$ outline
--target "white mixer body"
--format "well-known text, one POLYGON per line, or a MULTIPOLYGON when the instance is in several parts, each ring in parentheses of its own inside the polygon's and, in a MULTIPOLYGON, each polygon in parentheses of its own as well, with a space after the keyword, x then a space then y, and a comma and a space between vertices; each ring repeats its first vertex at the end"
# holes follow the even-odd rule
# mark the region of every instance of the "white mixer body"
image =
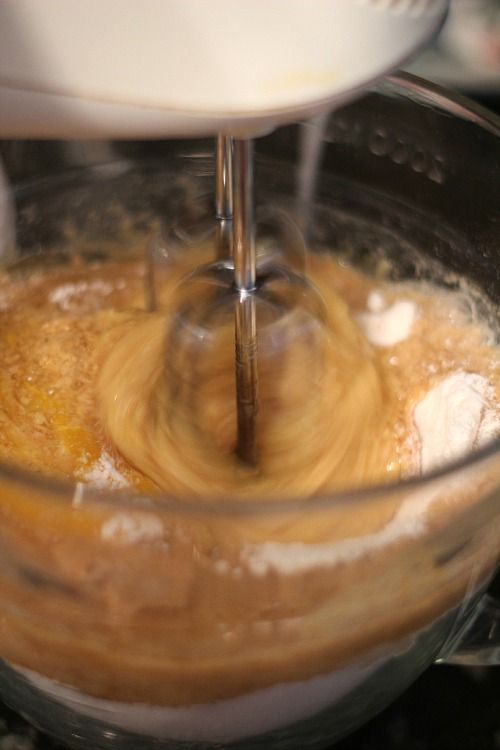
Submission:
POLYGON ((249 136, 329 108, 335 101, 343 101, 364 85, 398 66, 426 42, 441 24, 447 9, 447 0, 147 0, 0 0, 0 137, 89 137, 142 138, 206 135, 221 132, 249 136))

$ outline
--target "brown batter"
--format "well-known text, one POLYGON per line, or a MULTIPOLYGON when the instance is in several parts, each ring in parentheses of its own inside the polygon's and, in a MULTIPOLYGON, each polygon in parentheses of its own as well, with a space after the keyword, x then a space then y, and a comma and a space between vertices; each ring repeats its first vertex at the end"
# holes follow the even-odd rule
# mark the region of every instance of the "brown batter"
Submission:
MULTIPOLYGON (((377 283, 323 255, 311 258, 310 275, 322 295, 327 313, 325 324, 306 340, 294 339, 276 377, 276 359, 263 357, 260 362, 261 414, 259 425, 260 471, 250 471, 234 460, 235 422, 232 329, 228 326, 219 329, 210 357, 198 364, 201 386, 193 426, 185 418, 191 404, 170 402, 165 382, 166 332, 179 278, 204 255, 202 249, 172 270, 159 286, 160 312, 144 312, 144 268, 136 261, 59 268, 22 277, 4 276, 0 289, 3 310, 0 331, 0 460, 43 475, 73 481, 126 486, 153 498, 162 491, 179 498, 226 496, 235 499, 296 497, 305 501, 333 490, 388 483, 418 471, 418 449, 413 422, 413 407, 436 381, 459 370, 485 375, 500 403, 498 356, 483 325, 471 322, 455 295, 377 283), (371 346, 354 320, 376 286, 390 303, 403 297, 416 303, 418 314, 408 337, 390 347, 371 346)), ((331 669, 374 645, 423 625, 461 597, 471 561, 482 546, 480 572, 490 568, 497 553, 495 526, 481 536, 479 522, 464 514, 496 481, 492 466, 468 483, 447 490, 430 515, 426 549, 397 540, 382 552, 335 567, 325 563, 284 573, 268 568, 258 575, 241 552, 259 543, 326 545, 376 534, 395 518, 407 494, 383 494, 369 502, 331 508, 264 517, 186 516, 146 504, 143 508, 121 508, 61 502, 41 487, 27 494, 15 483, 5 491, 0 510, 4 548, 17 571, 37 570, 39 592, 26 575, 6 573, 0 581, 0 655, 102 697, 179 705, 231 696, 283 680, 300 679, 331 669), (477 527, 477 540, 450 566, 436 570, 436 557, 477 527), (373 621, 353 629, 362 597, 374 599, 373 621), (392 609, 394 590, 399 592, 397 613, 392 609), (392 570, 390 560, 404 552, 392 570), (450 535, 450 514, 457 519, 450 535), (420 574, 409 586, 416 565, 420 574)))
MULTIPOLYGON (((216 327, 215 341, 203 350, 196 377, 199 385, 191 423, 182 423, 192 404, 170 402, 165 362, 180 355, 168 351, 168 315, 176 308, 178 279, 200 257, 194 256, 168 277, 161 287, 160 313, 143 312, 143 270, 140 263, 112 264, 81 269, 64 269, 30 276, 19 281, 4 280, 1 336, 0 407, 0 458, 25 468, 66 479, 83 478, 106 451, 129 483, 138 488, 157 488, 177 495, 286 496, 307 497, 337 488, 350 488, 395 480, 418 470, 411 449, 413 407, 431 385, 457 369, 485 375, 499 393, 500 376, 494 366, 497 354, 487 345, 484 327, 467 323, 453 296, 436 298, 416 288, 384 288, 388 304, 399 296, 415 301, 419 313, 408 338, 391 347, 371 346, 352 317, 364 308, 374 282, 324 256, 312 257, 310 275, 325 303, 327 319, 310 334, 287 340, 283 353, 260 353, 260 471, 246 471, 233 456, 236 423, 232 324, 216 327)), ((293 331, 293 313, 278 324, 293 331)), ((186 354, 178 367, 195 367, 186 354)))

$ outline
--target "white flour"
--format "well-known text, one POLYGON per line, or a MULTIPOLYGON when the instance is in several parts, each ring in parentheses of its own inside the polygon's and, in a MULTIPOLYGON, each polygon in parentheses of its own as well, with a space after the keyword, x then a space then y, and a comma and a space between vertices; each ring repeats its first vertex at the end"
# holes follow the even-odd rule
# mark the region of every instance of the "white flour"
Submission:
POLYGON ((89 468, 79 473, 78 478, 97 489, 119 489, 127 487, 128 483, 124 476, 119 472, 115 465, 111 456, 107 453, 103 452, 98 460, 89 468))
POLYGON ((414 409, 414 420, 420 440, 420 468, 422 473, 426 473, 439 466, 456 460, 484 444, 500 433, 500 414, 494 407, 494 392, 488 380, 480 375, 459 371, 445 378, 432 388, 414 409))
POLYGON ((140 542, 161 540, 164 535, 164 527, 160 518, 151 514, 143 513, 128 513, 123 512, 115 514, 101 526, 101 538, 106 541, 113 541, 118 543, 131 545, 140 542))
POLYGON ((414 302, 407 300, 399 300, 387 307, 383 297, 378 291, 372 291, 369 296, 367 302, 368 312, 357 314, 356 319, 368 340, 376 346, 385 347, 392 346, 406 339, 410 333, 417 314, 417 308, 414 302))
POLYGON ((109 295, 113 290, 113 285, 100 280, 90 281, 91 282, 82 281, 75 283, 68 283, 60 285, 51 291, 49 295, 49 299, 53 304, 57 304, 60 309, 66 311, 71 311, 75 304, 79 305, 82 300, 87 301, 91 295, 97 294, 103 296, 109 295))

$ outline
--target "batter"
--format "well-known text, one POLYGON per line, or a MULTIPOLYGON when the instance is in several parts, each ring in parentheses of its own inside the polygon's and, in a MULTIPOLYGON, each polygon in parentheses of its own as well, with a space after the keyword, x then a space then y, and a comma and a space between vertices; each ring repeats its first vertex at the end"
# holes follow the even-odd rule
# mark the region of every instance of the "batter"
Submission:
MULTIPOLYGON (((468 320, 459 295, 436 294, 427 288, 379 285, 325 255, 311 257, 309 276, 320 292, 327 316, 303 336, 290 335, 280 351, 260 351, 259 471, 248 470, 233 456, 236 424, 232 320, 214 328, 214 340, 200 354, 168 351, 169 316, 178 306, 179 280, 195 263, 208 258, 201 251, 173 269, 161 283, 159 312, 144 312, 144 271, 140 263, 108 264, 38 273, 18 281, 4 278, 1 336, 0 401, 0 459, 52 477, 99 480, 99 466, 109 469, 111 485, 208 498, 219 495, 305 498, 335 490, 389 482, 419 472, 419 440, 414 417, 415 405, 437 384, 456 372, 476 373, 488 383, 481 417, 497 413, 500 381, 498 354, 484 325, 468 320), (196 368, 196 405, 172 398, 171 361, 177 372, 196 368)), ((301 322, 292 314, 272 326, 293 332, 301 322)))

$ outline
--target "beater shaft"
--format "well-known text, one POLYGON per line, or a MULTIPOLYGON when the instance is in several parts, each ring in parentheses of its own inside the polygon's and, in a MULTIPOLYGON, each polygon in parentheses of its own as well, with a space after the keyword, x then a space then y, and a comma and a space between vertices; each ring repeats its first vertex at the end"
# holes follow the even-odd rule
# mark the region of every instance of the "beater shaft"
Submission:
POLYGON ((234 139, 234 163, 233 167, 234 187, 233 254, 234 264, 234 284, 238 294, 235 312, 235 361, 237 416, 237 454, 242 461, 254 467, 257 463, 257 427, 258 401, 257 344, 256 303, 254 294, 256 286, 256 254, 254 234, 253 175, 253 143, 247 139, 234 139))
POLYGON ((216 150, 215 199, 215 210, 217 222, 216 233, 216 245, 218 258, 223 260, 232 256, 232 230, 233 208, 233 178, 232 174, 233 164, 233 140, 230 136, 220 135, 217 137, 216 150))

